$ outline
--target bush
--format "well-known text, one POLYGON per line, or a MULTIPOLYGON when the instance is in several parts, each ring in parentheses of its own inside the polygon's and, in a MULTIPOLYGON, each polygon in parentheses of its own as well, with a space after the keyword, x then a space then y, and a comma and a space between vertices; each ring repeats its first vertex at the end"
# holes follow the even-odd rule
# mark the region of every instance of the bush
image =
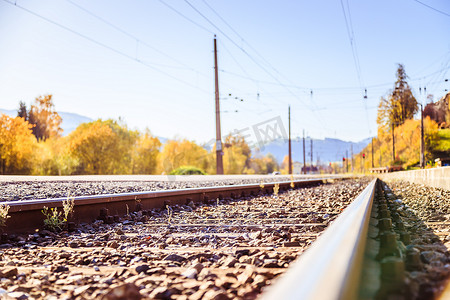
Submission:
POLYGON ((171 171, 169 175, 206 175, 206 174, 202 169, 192 166, 182 166, 178 168, 171 171))

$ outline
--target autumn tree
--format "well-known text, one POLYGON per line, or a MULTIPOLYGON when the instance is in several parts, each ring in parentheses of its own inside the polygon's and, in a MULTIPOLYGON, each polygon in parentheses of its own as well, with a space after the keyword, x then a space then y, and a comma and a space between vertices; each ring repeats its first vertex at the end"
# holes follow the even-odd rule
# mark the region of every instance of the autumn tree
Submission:
POLYGON ((60 127, 62 120, 58 113, 55 110, 51 94, 47 95, 36 97, 34 103, 28 112, 25 105, 22 101, 19 104, 18 116, 23 118, 33 125, 32 131, 38 140, 45 140, 52 137, 59 137, 62 132, 62 128, 60 127))
POLYGON ((225 140, 223 152, 224 152, 223 158, 224 172, 226 174, 241 174, 245 173, 245 170, 250 168, 251 152, 250 148, 243 136, 237 135, 233 135, 229 134, 231 135, 226 136, 225 140))
POLYGON ((160 160, 161 171, 168 174, 173 170, 178 168, 182 166, 193 166, 205 170, 208 168, 208 154, 207 150, 193 142, 186 139, 180 140, 168 140, 161 151, 160 160))
POLYGON ((137 132, 129 130, 125 125, 113 120, 102 120, 101 119, 91 122, 82 124, 68 136, 68 145, 70 153, 78 163, 78 169, 77 173, 88 174, 130 174, 132 170, 132 150, 137 138, 137 132))
POLYGON ((263 157, 259 157, 251 158, 250 163, 250 168, 245 171, 245 173, 250 174, 267 174, 272 173, 277 170, 278 170, 278 165, 275 158, 272 154, 268 153, 267 155, 263 157))
MULTIPOLYGON (((411 119, 406 121, 401 125, 395 128, 396 151, 397 163, 402 165, 405 168, 410 168, 418 165, 420 160, 420 141, 421 137, 420 120, 411 119)), ((356 172, 361 172, 365 169, 367 172, 372 166, 372 144, 373 142, 374 156, 373 154, 374 167, 384 167, 392 164, 391 149, 391 140, 389 134, 383 134, 374 139, 370 144, 354 157, 355 166, 356 172), (366 158, 362 160, 362 153, 366 153, 366 158)), ((432 120, 427 116, 424 121, 425 160, 429 161, 433 159, 433 150, 437 145, 439 139, 438 132, 438 124, 432 120)))
POLYGON ((161 142, 157 137, 152 136, 151 132, 147 128, 144 133, 139 134, 133 152, 133 167, 132 174, 156 174, 158 165, 158 160, 160 152, 161 142))
POLYGON ((31 125, 22 118, 18 117, 13 118, 1 113, 0 118, 0 174, 29 174, 32 166, 34 155, 34 151, 36 144, 36 138, 32 135, 31 125))
POLYGON ((387 98, 382 97, 378 106, 377 123, 382 130, 386 131, 390 130, 394 126, 402 125, 406 120, 411 119, 418 110, 418 105, 417 101, 413 95, 408 83, 407 82, 407 76, 403 65, 399 63, 396 76, 397 78, 394 88, 390 93, 387 98))
POLYGON ((280 170, 282 174, 289 174, 289 156, 287 155, 285 155, 281 164, 281 168, 280 170))
POLYGON ((65 137, 63 138, 52 138, 38 142, 35 151, 35 158, 33 165, 32 174, 39 175, 71 175, 77 170, 78 162, 76 158, 72 156, 69 147, 69 140, 65 137))

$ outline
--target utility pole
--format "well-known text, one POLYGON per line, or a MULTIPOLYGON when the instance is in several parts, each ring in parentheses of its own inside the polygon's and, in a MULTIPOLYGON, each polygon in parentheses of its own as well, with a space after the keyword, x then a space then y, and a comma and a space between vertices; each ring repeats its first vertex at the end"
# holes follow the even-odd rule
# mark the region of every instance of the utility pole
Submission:
POLYGON ((291 143, 291 124, 290 119, 290 105, 288 108, 288 117, 289 135, 288 145, 289 151, 288 158, 289 168, 288 166, 289 174, 292 174, 292 160, 291 143))
MULTIPOLYGON (((423 104, 419 104, 421 107, 421 142, 420 147, 421 145, 420 160, 420 167, 423 169, 425 166, 424 147, 424 133, 423 114, 423 104)), ((424 96, 425 98, 425 94, 426 88, 424 88, 424 96)))
POLYGON ((352 142, 350 146, 351 148, 351 171, 353 174, 354 170, 354 166, 353 153, 353 145, 352 142))
POLYGON ((313 140, 311 137, 311 174, 313 171, 313 140))
POLYGON ((305 145, 305 130, 303 130, 303 160, 304 164, 303 169, 303 174, 306 174, 306 160, 305 145))
POLYGON ((219 92, 218 72, 217 49, 216 36, 214 36, 214 49, 215 71, 215 100, 216 122, 216 174, 221 175, 224 173, 223 168, 223 159, 222 157, 223 153, 221 137, 220 116, 219 92))
POLYGON ((372 159, 372 168, 374 168, 374 138, 372 138, 372 145, 371 149, 372 159))
POLYGON ((348 150, 346 150, 346 172, 348 173, 349 170, 348 165, 348 150))

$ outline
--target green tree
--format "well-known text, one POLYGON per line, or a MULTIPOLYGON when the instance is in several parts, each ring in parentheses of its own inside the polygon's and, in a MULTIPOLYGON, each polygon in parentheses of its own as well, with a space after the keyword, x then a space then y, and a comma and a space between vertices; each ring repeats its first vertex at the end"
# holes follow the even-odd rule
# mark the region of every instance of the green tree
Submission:
POLYGON ((377 123, 380 128, 385 131, 389 131, 394 126, 402 125, 406 120, 411 119, 418 110, 418 105, 417 101, 413 95, 408 83, 407 82, 407 76, 403 65, 399 63, 396 76, 397 78, 394 88, 390 93, 387 98, 382 97, 378 106, 377 123))

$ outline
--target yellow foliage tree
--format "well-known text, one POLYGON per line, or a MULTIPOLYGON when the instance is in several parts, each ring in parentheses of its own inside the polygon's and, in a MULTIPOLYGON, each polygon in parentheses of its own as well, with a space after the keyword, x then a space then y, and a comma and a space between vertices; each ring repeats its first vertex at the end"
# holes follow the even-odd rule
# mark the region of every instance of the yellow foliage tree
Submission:
POLYGON ((99 120, 82 124, 68 136, 69 141, 68 145, 70 153, 78 163, 78 169, 75 173, 92 174, 130 174, 132 170, 132 149, 136 140, 137 132, 128 130, 125 125, 121 125, 117 122, 113 120, 108 120, 104 121, 100 119, 99 120))
POLYGON ((76 170, 77 164, 77 160, 70 154, 67 138, 50 138, 44 141, 40 141, 37 145, 35 152, 36 154, 36 158, 33 165, 33 169, 32 173, 38 175, 70 175, 76 170))
MULTIPOLYGON (((394 132, 396 156, 396 161, 392 161, 392 135, 384 132, 380 132, 377 138, 373 140, 374 157, 373 155, 374 167, 382 167, 391 166, 395 164, 401 164, 404 168, 408 168, 418 164, 420 160, 420 141, 421 137, 420 128, 420 120, 409 119, 395 129, 394 132)), ((430 150, 434 148, 438 140, 438 127, 437 123, 431 120, 428 116, 424 121, 425 160, 432 160, 432 155, 430 150)), ((368 171, 372 166, 372 142, 362 152, 355 156, 355 168, 356 172, 368 171), (362 153, 365 153, 365 159, 362 158, 362 153)))
POLYGON ((289 174, 289 156, 287 155, 285 155, 281 164, 280 172, 283 174, 289 174))
POLYGON ((156 174, 158 166, 158 160, 160 152, 161 143, 158 138, 151 135, 150 131, 148 129, 142 134, 140 134, 134 147, 133 154, 133 174, 156 174))
POLYGON ((243 136, 237 135, 233 135, 229 134, 225 139, 223 151, 224 153, 223 158, 224 174, 244 174, 250 167, 251 151, 243 136))
POLYGON ((278 166, 275 157, 271 154, 270 153, 266 155, 266 156, 258 158, 252 158, 250 161, 250 168, 246 170, 246 172, 244 173, 251 174, 268 174, 278 170, 278 166))
POLYGON ((37 143, 36 139, 31 130, 32 126, 21 117, 13 118, 1 113, 0 118, 0 170, 1 174, 29 174, 31 170, 34 157, 34 150, 37 143))
POLYGON ((173 170, 178 168, 182 166, 193 166, 204 170, 208 170, 208 152, 202 147, 196 144, 195 142, 184 139, 180 140, 168 140, 164 146, 161 152, 160 157, 160 170, 166 174, 169 174, 173 170))

